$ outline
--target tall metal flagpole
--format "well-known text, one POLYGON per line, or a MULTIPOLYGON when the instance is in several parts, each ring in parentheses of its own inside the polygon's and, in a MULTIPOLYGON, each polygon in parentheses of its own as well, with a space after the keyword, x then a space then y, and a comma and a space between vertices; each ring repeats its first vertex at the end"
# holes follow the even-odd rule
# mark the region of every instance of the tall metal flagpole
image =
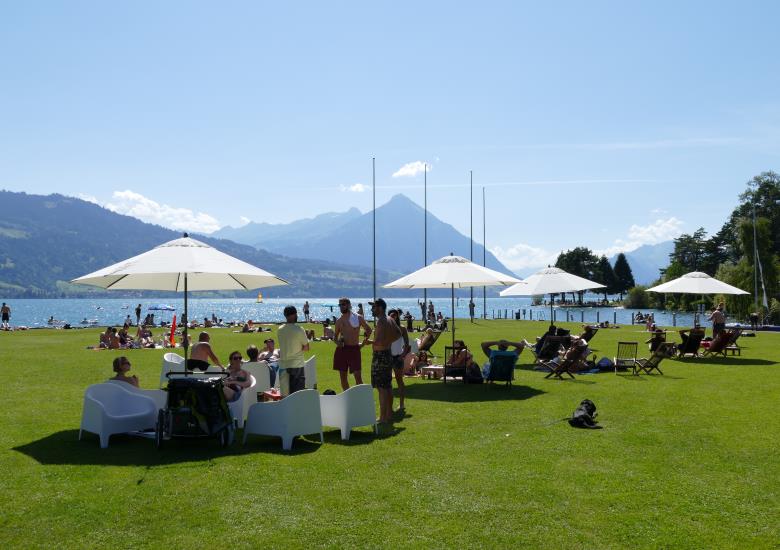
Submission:
POLYGON ((757 258, 758 254, 755 209, 755 196, 751 197, 752 206, 754 249, 754 299, 755 311, 759 313, 758 288, 758 262, 757 258))
MULTIPOLYGON (((427 162, 424 165, 424 263, 423 267, 427 266, 427 162)), ((423 312, 423 317, 422 322, 425 323, 425 317, 427 313, 427 289, 424 289, 424 298, 423 305, 425 306, 425 310, 423 312)))
POLYGON ((376 196, 375 173, 375 156, 372 159, 372 179, 373 201, 373 277, 373 298, 375 301, 377 297, 376 290, 376 196))
MULTIPOLYGON (((486 267, 486 234, 485 203, 485 188, 483 185, 482 189, 483 209, 483 267, 486 267)), ((483 287, 483 318, 487 320, 486 305, 486 287, 483 287)))
MULTIPOLYGON (((470 170, 470 261, 474 262, 473 261, 473 198, 473 171, 470 170)), ((470 297, 469 308, 471 308, 471 303, 473 303, 474 294, 473 287, 470 287, 470 297)))

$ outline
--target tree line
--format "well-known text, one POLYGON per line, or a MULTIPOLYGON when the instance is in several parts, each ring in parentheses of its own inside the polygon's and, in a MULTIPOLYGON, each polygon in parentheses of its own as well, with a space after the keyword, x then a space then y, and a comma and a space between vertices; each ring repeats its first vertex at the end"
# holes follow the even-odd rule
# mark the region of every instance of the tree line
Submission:
MULTIPOLYGON (((623 295, 635 287, 635 283, 631 268, 624 254, 619 253, 613 266, 604 255, 599 257, 586 247, 577 247, 572 250, 560 253, 554 266, 570 273, 602 284, 606 287, 593 292, 602 292, 606 302, 609 294, 619 294, 622 301, 623 295)), ((582 305, 584 290, 576 293, 578 302, 582 305)))

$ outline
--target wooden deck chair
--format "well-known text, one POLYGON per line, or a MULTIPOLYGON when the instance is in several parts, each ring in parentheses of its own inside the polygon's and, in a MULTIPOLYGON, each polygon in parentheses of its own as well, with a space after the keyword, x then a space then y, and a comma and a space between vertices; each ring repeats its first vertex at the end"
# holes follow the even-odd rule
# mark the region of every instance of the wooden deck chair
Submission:
MULTIPOLYGON (((550 361, 557 357, 560 352, 568 349, 571 343, 571 336, 546 336, 545 340, 539 352, 534 354, 537 363, 542 364, 550 361)), ((533 354, 533 347, 528 348, 533 354)))
POLYGON ((515 366, 520 354, 508 353, 510 354, 494 354, 491 358, 489 372, 485 382, 493 382, 504 381, 506 386, 511 386, 514 376, 514 372, 515 366))
POLYGON ((613 361, 616 375, 619 368, 631 368, 634 375, 637 374, 637 358, 638 342, 618 342, 618 346, 616 354, 613 361))
POLYGON ((741 355, 741 348, 737 342, 742 333, 743 329, 741 328, 733 328, 729 330, 729 340, 724 351, 724 357, 729 352, 733 355, 741 355))
POLYGON ((445 384, 448 377, 451 378, 460 377, 465 384, 466 381, 466 366, 453 366, 451 363, 452 357, 456 349, 451 346, 445 346, 444 363, 444 369, 443 380, 445 384))
POLYGON ((584 330, 581 336, 585 341, 589 343, 597 333, 600 327, 596 326, 586 325, 584 330))
MULTIPOLYGON (((718 354, 725 356, 729 348, 730 344, 733 344, 739 336, 741 329, 728 329, 730 330, 719 333, 717 337, 711 341, 709 345, 702 354, 702 356, 718 354)), ((735 348, 741 353, 738 346, 735 348)))
POLYGON ((653 370, 657 370, 659 374, 663 374, 659 367, 660 363, 666 358, 671 357, 674 353, 674 344, 670 343, 661 343, 656 349, 649 358, 642 358, 636 359, 636 364, 639 370, 649 375, 653 370))
POLYGON ((703 339, 705 334, 703 329, 691 329, 683 342, 677 345, 677 353, 678 357, 686 357, 687 355, 691 355, 695 357, 699 357, 699 348, 703 339))
POLYGON ((578 363, 585 358, 588 346, 578 346, 567 350, 557 363, 553 360, 540 363, 550 371, 544 378, 554 377, 563 381, 563 375, 567 374, 570 378, 574 379, 573 371, 576 372, 578 363))

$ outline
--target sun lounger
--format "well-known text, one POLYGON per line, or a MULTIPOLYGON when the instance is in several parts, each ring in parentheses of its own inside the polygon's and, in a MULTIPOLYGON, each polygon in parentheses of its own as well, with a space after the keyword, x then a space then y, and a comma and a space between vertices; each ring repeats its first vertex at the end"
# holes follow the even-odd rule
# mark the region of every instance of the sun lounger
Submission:
POLYGON ((659 374, 663 374, 659 367, 660 363, 666 358, 671 356, 674 352, 674 344, 670 343, 662 343, 656 349, 649 358, 642 358, 636 359, 636 365, 638 369, 646 374, 651 374, 652 370, 657 370, 659 374))
POLYGON ((730 350, 734 354, 741 354, 741 350, 737 344, 736 346, 736 341, 739 337, 742 331, 740 328, 734 328, 722 332, 714 339, 709 344, 709 345, 702 354, 702 356, 718 354, 724 355, 725 357, 730 350))
POLYGON ((681 336, 684 340, 679 344, 677 346, 677 355, 682 358, 691 355, 695 357, 699 357, 699 348, 704 337, 704 330, 700 329, 691 329, 687 335, 681 332, 681 336))
POLYGON ((637 374, 638 365, 637 364, 637 358, 638 342, 618 342, 618 346, 616 354, 613 361, 616 375, 619 368, 632 369, 633 374, 637 374))
POLYGON ((588 346, 577 346, 568 350, 556 360, 544 361, 539 362, 541 365, 550 371, 544 378, 554 377, 563 381, 563 375, 566 374, 573 379, 574 377, 573 372, 576 372, 576 366, 586 357, 588 346))

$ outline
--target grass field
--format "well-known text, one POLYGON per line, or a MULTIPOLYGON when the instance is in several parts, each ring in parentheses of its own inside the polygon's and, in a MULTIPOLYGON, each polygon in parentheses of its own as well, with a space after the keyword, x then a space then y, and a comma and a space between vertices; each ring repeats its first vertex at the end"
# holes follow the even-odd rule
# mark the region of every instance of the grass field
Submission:
MULTIPOLYGON (((742 339, 743 355, 735 358, 668 360, 662 365, 665 375, 579 375, 575 381, 554 381, 529 368, 527 351, 522 356, 513 388, 407 379, 407 416, 396 423, 394 433, 375 438, 368 427, 355 431, 350 442, 342 442, 336 429, 326 431, 324 446, 315 438, 296 440, 292 453, 282 453, 280 439, 256 437, 223 452, 215 441, 173 441, 159 453, 150 440, 116 436, 104 451, 92 433, 77 442, 84 388, 109 377, 115 352, 85 350, 97 341, 97 330, 0 332, 0 367, 4 389, 0 435, 0 547, 54 547, 185 548, 202 547, 327 547, 746 548, 776 548, 780 542, 780 333, 742 339), (595 401, 604 430, 575 430, 562 421, 584 397, 595 401)), ((459 323, 459 334, 474 351, 483 339, 533 337, 544 332, 541 323, 517 321, 483 321, 476 324, 459 323)), ((143 387, 153 388, 159 379, 162 350, 127 351, 143 387)), ((598 356, 613 356, 618 340, 645 340, 647 336, 634 327, 600 331, 591 343, 598 356)), ((230 351, 261 343, 263 337, 214 328, 212 343, 225 362, 230 351)), ((311 350, 318 356, 319 390, 340 387, 332 366, 333 343, 315 343, 311 350)), ((444 334, 433 349, 441 354, 450 334, 444 334)), ((364 375, 368 377, 368 350, 364 350, 364 375)))

